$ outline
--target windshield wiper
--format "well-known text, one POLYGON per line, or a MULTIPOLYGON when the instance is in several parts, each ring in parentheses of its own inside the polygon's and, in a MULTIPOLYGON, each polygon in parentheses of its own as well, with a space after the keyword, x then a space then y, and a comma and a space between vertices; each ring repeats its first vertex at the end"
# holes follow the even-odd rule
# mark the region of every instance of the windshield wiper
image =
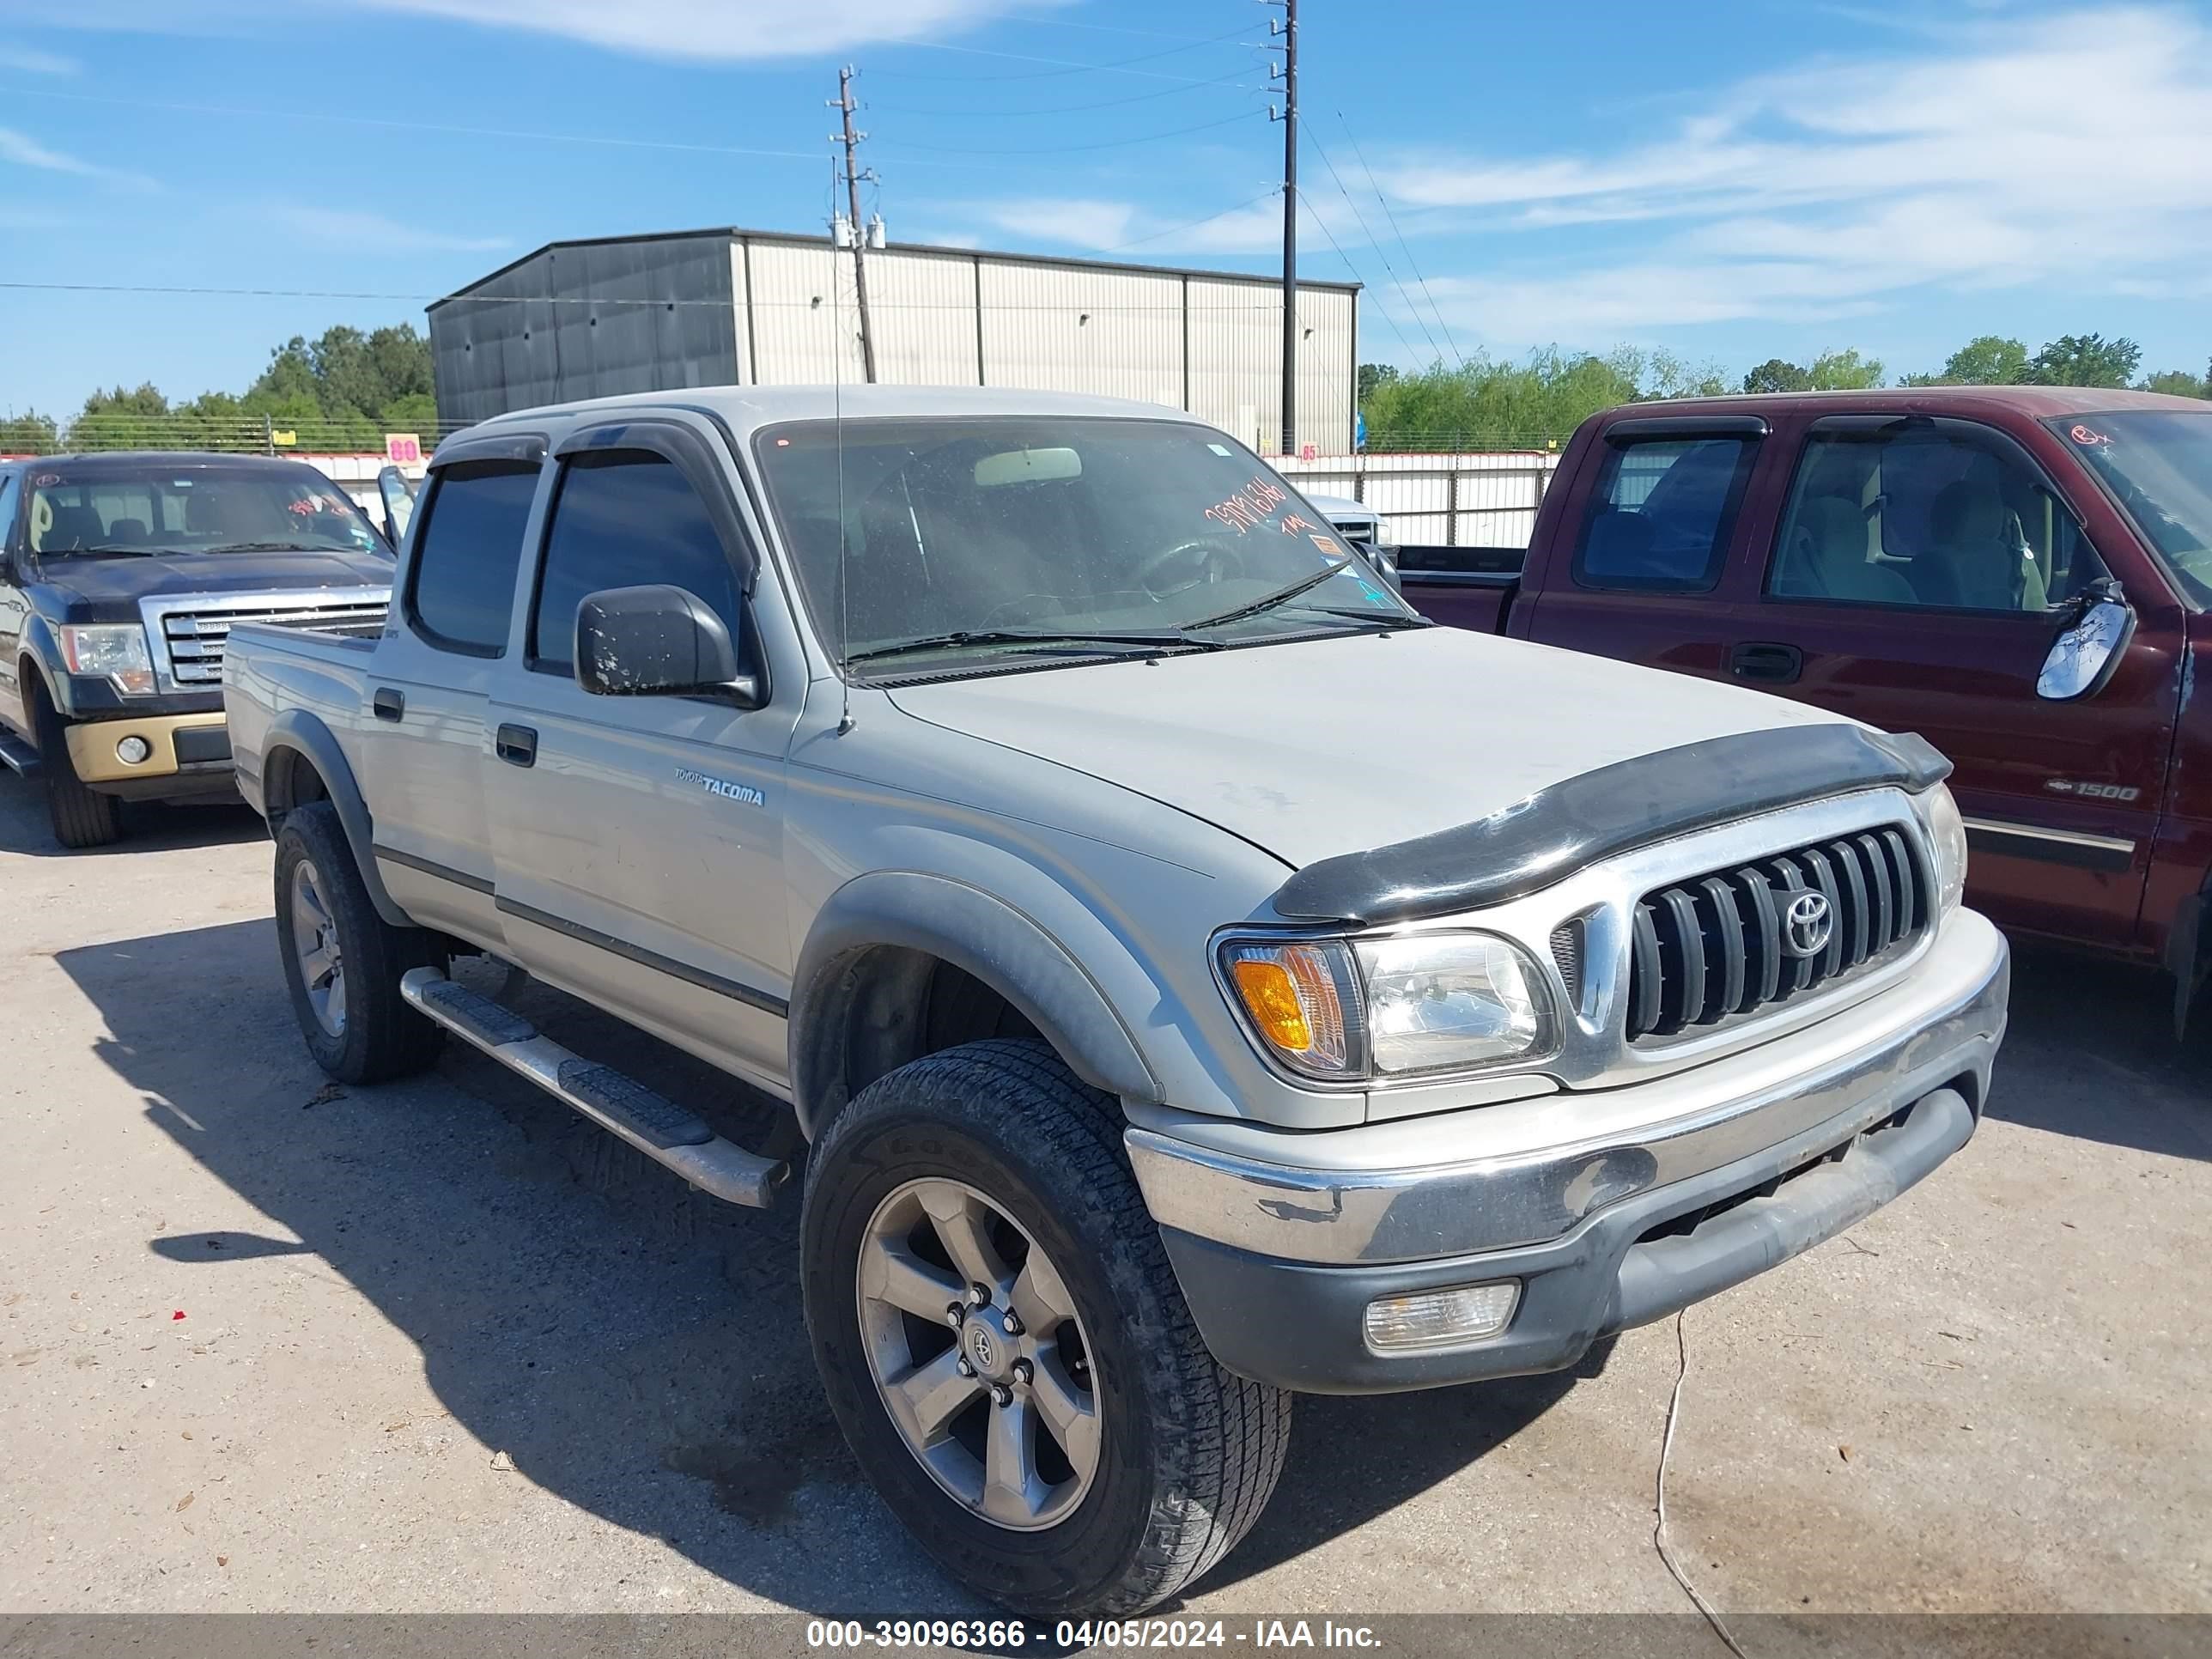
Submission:
POLYGON ((289 540, 258 540, 214 544, 193 550, 203 553, 214 554, 244 552, 336 550, 332 549, 313 547, 299 541, 289 540))
POLYGON ((1347 556, 1245 605, 1224 612, 1180 624, 1185 629, 1204 629, 1242 620, 1285 603, 1348 568, 1355 562, 1347 556))
POLYGON ((849 664, 937 649, 979 645, 1012 644, 1099 644, 1152 650, 1218 649, 1218 642, 1194 640, 1175 632, 1057 631, 999 629, 955 631, 879 646, 847 653, 845 661, 849 664))
POLYGON ((55 550, 45 550, 46 556, 63 557, 87 556, 159 556, 161 550, 146 547, 116 544, 99 544, 55 550))
POLYGON ((1432 620, 1415 614, 1396 613, 1309 604, 1298 609, 1354 622, 1369 623, 1392 629, 1413 629, 1438 626, 1432 620))

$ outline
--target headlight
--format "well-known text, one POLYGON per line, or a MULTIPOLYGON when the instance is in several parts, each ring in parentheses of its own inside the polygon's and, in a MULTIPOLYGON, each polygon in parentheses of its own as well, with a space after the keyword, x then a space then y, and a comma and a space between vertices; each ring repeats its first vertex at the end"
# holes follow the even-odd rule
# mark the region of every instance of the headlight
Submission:
POLYGON ((1312 1078, 1344 1081, 1459 1071, 1518 1061, 1548 1052, 1557 1040, 1557 1024, 1547 982, 1531 960, 1501 937, 1475 933, 1436 933, 1355 941, 1231 939, 1221 946, 1222 975, 1249 1026, 1267 1051, 1289 1068, 1312 1078))
POLYGON ((1939 896, 1939 918, 1959 907, 1962 901, 1968 860, 1968 842, 1965 824, 1954 799, 1947 786, 1939 783, 1929 792, 1927 811, 1928 829, 1936 865, 1936 876, 1939 896))
POLYGON ((1550 999, 1538 972, 1517 948, 1496 936, 1467 933, 1408 936, 1362 942, 1355 949, 1363 972, 1370 1057, 1375 1072, 1394 1075, 1461 1068, 1516 1060, 1548 1049, 1553 1039, 1550 999))
POLYGON ((64 662, 70 673, 106 678, 121 692, 127 694, 149 694, 155 690, 155 678, 143 629, 137 625, 98 625, 94 626, 64 626, 58 630, 64 662))

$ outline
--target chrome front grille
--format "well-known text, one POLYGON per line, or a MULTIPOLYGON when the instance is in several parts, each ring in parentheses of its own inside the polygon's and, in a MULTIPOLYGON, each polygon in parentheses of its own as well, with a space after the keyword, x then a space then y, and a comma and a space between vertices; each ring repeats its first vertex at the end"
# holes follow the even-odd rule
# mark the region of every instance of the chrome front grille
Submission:
POLYGON ((161 649, 160 671, 176 690, 213 688, 221 684, 224 651, 231 627, 244 622, 354 633, 381 631, 388 606, 388 592, 380 589, 362 589, 314 595, 254 596, 227 605, 216 599, 204 597, 148 604, 148 619, 161 649))
POLYGON ((1650 890, 1633 908, 1625 1035, 1633 1043, 1720 1026, 1899 957, 1923 934, 1931 919, 1931 889, 1904 826, 1891 823, 1834 837, 1650 890), (1810 892, 1824 899, 1830 924, 1825 940, 1804 954, 1805 929, 1791 938, 1790 906, 1810 892))

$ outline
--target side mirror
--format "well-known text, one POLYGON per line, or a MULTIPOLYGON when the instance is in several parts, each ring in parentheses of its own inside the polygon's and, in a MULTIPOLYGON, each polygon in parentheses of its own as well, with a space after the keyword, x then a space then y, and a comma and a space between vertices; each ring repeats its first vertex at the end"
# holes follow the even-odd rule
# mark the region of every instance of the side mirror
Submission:
POLYGON ((2118 581, 2106 577, 2090 584, 2069 607, 2062 630, 2051 645, 2035 684, 2038 696, 2051 701, 2071 701, 2089 697, 2103 688, 2116 670, 2133 635, 2136 618, 2118 581))
POLYGON ((1355 540, 1348 542, 1350 545, 1372 565, 1393 593, 1402 593, 1399 566, 1393 554, 1376 544, 1355 540))
POLYGON ((760 708, 766 696, 758 675, 742 669, 726 623, 706 603, 687 590, 670 585, 646 585, 599 591, 585 598, 579 605, 575 643, 575 675, 584 691, 600 696, 720 696, 744 708, 760 708))
POLYGON ((396 466, 386 466, 380 471, 376 483, 385 512, 387 536, 395 550, 404 541, 415 499, 415 487, 396 466))

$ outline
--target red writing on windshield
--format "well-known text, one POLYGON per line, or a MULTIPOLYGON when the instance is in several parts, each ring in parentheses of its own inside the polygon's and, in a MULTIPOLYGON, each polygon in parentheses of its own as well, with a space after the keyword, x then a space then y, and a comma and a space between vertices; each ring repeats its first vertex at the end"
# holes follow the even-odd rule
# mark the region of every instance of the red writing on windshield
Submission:
POLYGON ((1288 491, 1257 475, 1247 485, 1228 499, 1207 508, 1203 516, 1235 530, 1241 535, 1248 533, 1250 528, 1267 522, 1288 497, 1288 491))

